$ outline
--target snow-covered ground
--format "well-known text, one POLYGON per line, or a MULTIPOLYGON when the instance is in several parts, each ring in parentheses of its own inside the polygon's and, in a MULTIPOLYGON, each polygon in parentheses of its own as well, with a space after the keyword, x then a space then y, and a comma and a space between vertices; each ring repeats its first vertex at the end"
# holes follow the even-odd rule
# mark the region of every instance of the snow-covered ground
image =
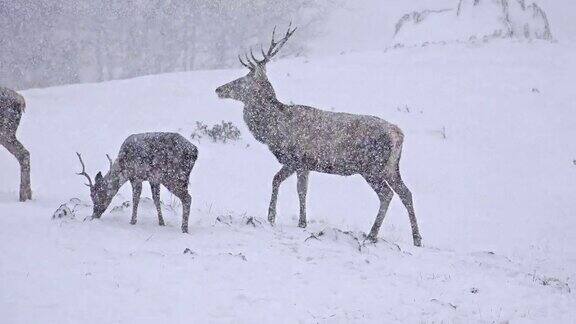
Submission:
MULTIPOLYGON (((341 111, 377 115, 401 126, 406 137, 401 165, 404 179, 414 195, 424 248, 412 247, 408 217, 398 198, 394 198, 376 245, 362 243, 362 233, 369 230, 378 209, 378 199, 362 178, 312 174, 308 199, 309 228, 297 228, 298 205, 294 178, 281 186, 277 227, 270 227, 265 221, 272 177, 280 167, 270 152, 252 138, 242 120, 242 106, 235 102, 218 100, 214 88, 246 73, 240 70, 168 74, 127 80, 22 91, 28 103, 18 135, 32 153, 33 202, 17 203, 18 163, 0 149, 0 321, 5 323, 250 322, 529 322, 572 323, 576 318, 576 214, 575 48, 566 43, 496 41, 484 46, 453 45, 384 51, 369 51, 319 58, 281 60, 268 65, 268 74, 281 100, 341 111), (125 137, 139 131, 176 131, 188 137, 198 120, 210 124, 230 119, 242 129, 242 141, 232 144, 197 143, 200 155, 191 177, 192 209, 190 235, 180 233, 180 208, 168 192, 162 191, 167 227, 157 227, 156 213, 149 199, 142 202, 137 225, 129 226, 130 208, 111 208, 100 220, 82 221, 92 211, 88 206, 78 205, 75 218, 51 219, 54 210, 73 197, 90 204, 75 152, 82 152, 90 174, 108 167, 105 153, 115 155, 125 137)), ((118 206, 132 197, 127 184, 111 205, 118 206)))

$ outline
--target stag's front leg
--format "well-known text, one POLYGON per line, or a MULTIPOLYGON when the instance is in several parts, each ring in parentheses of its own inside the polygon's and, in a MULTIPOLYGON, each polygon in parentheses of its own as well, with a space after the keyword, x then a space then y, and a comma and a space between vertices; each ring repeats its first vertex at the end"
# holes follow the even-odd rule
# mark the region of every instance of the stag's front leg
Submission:
POLYGON ((413 200, 411 191, 407 187, 404 183, 398 170, 398 168, 393 175, 389 176, 387 180, 392 188, 399 196, 406 209, 407 209, 411 225, 413 237, 413 242, 415 246, 419 247, 423 244, 421 242, 422 238, 420 234, 414 209, 413 204, 413 200))
POLYGON ((269 208, 268 219, 271 225, 275 224, 276 212, 276 207, 278 195, 279 188, 280 184, 295 172, 294 170, 284 165, 276 174, 273 179, 272 186, 272 194, 270 203, 269 208))
POLYGON ((132 186, 133 190, 133 206, 132 217, 130 223, 132 225, 136 224, 137 220, 137 211, 140 199, 142 188, 142 182, 138 181, 131 181, 132 186))
POLYGON ((307 226, 306 213, 306 198, 308 181, 309 171, 297 171, 297 189, 299 198, 300 210, 299 227, 304 228, 307 226))

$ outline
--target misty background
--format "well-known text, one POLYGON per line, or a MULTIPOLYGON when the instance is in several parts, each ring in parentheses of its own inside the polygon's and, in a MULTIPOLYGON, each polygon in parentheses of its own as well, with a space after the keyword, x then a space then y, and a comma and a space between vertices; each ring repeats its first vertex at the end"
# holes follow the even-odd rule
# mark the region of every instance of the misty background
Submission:
MULTIPOLYGON (((115 1, 67 0, 26 0, 12 1, 0 0, 0 85, 16 89, 22 89, 74 83, 94 82, 135 77, 142 75, 194 70, 238 67, 237 55, 246 52, 251 45, 259 53, 259 44, 268 45, 273 27, 277 26, 282 33, 290 21, 299 28, 298 35, 286 47, 280 55, 287 56, 306 56, 312 54, 336 54, 357 50, 382 50, 391 45, 395 25, 407 9, 416 10, 454 8, 460 0, 413 0, 409 5, 403 0, 369 0, 363 1, 341 0, 235 0, 146 0, 115 1)), ((559 6, 547 6, 552 0, 537 1, 547 10, 554 35, 558 40, 573 40, 576 32, 568 22, 576 6, 567 0, 564 11, 553 11, 559 6)))
POLYGON ((317 35, 320 20, 338 0, 295 0, 291 1, 275 0, 242 0, 230 1, 222 0, 206 1, 202 0, 102 1, 82 0, 0 1, 0 43, 2 62, 0 69, 0 83, 15 88, 40 87, 68 83, 90 82, 132 77, 141 75, 200 69, 225 68, 237 63, 237 56, 240 50, 246 50, 246 46, 267 38, 275 25, 282 29, 291 21, 307 31, 287 46, 284 55, 303 53, 309 40, 317 35))

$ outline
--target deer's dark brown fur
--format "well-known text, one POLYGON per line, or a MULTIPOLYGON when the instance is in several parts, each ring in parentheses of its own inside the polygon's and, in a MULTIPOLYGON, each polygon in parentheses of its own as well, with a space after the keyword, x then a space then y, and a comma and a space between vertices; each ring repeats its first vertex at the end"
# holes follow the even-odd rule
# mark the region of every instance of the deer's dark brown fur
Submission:
POLYGON ((90 176, 86 173, 84 163, 79 153, 77 153, 83 170, 77 174, 87 177, 93 203, 93 218, 100 218, 110 204, 113 198, 124 183, 130 180, 133 190, 133 208, 131 224, 136 224, 138 206, 142 188, 142 182, 146 181, 150 183, 153 199, 158 213, 159 225, 163 226, 164 222, 161 211, 160 196, 160 185, 164 186, 172 193, 181 200, 183 206, 182 227, 182 232, 188 233, 188 221, 191 203, 191 197, 188 191, 189 177, 198 155, 197 147, 178 133, 143 133, 129 136, 121 146, 118 156, 114 162, 109 157, 110 169, 104 177, 99 171, 93 182, 90 176))
POLYGON ((280 41, 276 42, 272 34, 272 42, 268 51, 262 50, 263 59, 257 60, 252 52, 239 61, 250 70, 247 75, 220 87, 215 91, 220 98, 230 98, 244 103, 244 119, 249 129, 257 140, 267 145, 276 158, 283 166, 273 179, 268 219, 273 225, 276 215, 276 203, 280 184, 292 174, 297 173, 297 187, 300 203, 300 215, 299 226, 306 227, 306 199, 308 176, 311 171, 347 176, 357 174, 363 176, 380 198, 380 208, 369 235, 369 239, 376 239, 394 191, 399 195, 408 212, 412 230, 414 245, 421 246, 421 239, 413 206, 412 194, 401 179, 399 164, 402 148, 403 134, 399 127, 377 117, 371 116, 331 112, 300 105, 285 105, 277 99, 273 88, 266 75, 265 66, 293 34, 295 30, 289 30, 280 41))
POLYGON ((19 197, 20 201, 24 201, 32 199, 32 193, 30 179, 30 153, 16 137, 16 133, 19 126, 22 114, 26 106, 24 98, 19 94, 9 88, 0 87, 0 145, 4 146, 19 162, 21 171, 21 176, 19 197))

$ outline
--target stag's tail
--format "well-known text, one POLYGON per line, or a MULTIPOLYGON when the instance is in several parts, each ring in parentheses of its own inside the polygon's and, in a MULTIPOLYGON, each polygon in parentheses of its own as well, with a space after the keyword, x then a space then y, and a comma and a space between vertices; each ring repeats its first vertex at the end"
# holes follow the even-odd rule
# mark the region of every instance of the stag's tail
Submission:
POLYGON ((399 127, 395 125, 390 125, 388 132, 390 143, 390 154, 388 160, 386 164, 386 173, 390 175, 394 175, 399 172, 399 164, 401 156, 404 137, 403 133, 399 127))

